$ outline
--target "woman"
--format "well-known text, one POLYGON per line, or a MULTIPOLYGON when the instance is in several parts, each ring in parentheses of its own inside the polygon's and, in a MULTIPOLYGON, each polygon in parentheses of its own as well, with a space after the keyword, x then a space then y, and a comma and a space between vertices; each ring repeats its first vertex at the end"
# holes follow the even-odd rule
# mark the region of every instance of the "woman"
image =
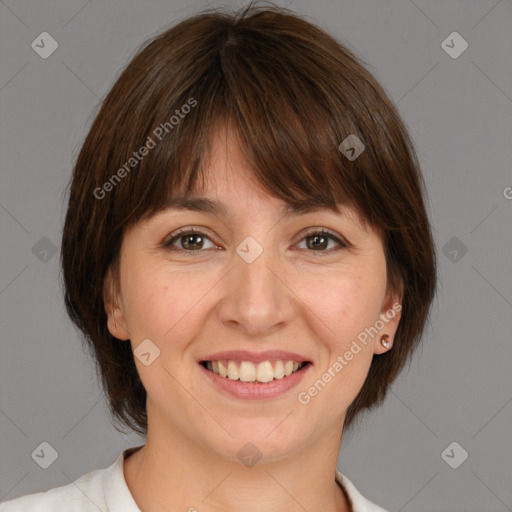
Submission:
POLYGON ((423 195, 424 184, 413 146, 400 116, 376 80, 353 54, 320 29, 285 9, 248 7, 237 13, 209 11, 187 19, 150 41, 127 66, 105 99, 80 152, 74 169, 62 241, 62 265, 66 306, 71 319, 82 330, 96 361, 114 418, 146 437, 146 444, 122 452, 112 466, 86 474, 72 484, 5 502, 1 512, 40 510, 149 512, 154 510, 335 511, 369 512, 385 510, 362 496, 350 480, 335 469, 343 433, 363 411, 381 403, 388 389, 419 343, 436 289, 435 253, 423 195))

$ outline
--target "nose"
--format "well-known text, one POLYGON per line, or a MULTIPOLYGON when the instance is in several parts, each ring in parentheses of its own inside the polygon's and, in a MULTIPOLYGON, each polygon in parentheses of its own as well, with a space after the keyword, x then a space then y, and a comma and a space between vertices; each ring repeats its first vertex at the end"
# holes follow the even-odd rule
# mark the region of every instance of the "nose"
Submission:
POLYGON ((223 296, 219 309, 220 320, 231 328, 235 327, 247 336, 262 337, 269 335, 288 324, 294 313, 294 295, 289 285, 290 269, 287 270, 276 251, 271 248, 266 248, 253 261, 245 256, 259 247, 254 240, 248 245, 241 244, 240 251, 234 254, 234 266, 225 279, 223 296), (244 254, 244 248, 249 250, 244 254))

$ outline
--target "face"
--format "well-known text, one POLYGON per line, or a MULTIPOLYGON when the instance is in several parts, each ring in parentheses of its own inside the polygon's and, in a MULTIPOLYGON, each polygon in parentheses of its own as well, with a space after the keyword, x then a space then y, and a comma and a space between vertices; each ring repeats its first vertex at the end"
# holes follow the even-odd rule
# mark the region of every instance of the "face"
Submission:
MULTIPOLYGON (((231 130, 218 130, 207 167, 207 186, 200 196, 223 203, 226 213, 201 212, 182 208, 165 210, 126 231, 121 248, 116 309, 106 297, 110 332, 120 340, 130 340, 137 368, 148 395, 148 436, 180 436, 221 457, 234 460, 243 445, 251 441, 268 460, 292 455, 330 437, 340 438, 346 411, 365 381, 373 355, 387 351, 380 343, 381 334, 387 334, 392 342, 400 316, 396 306, 399 298, 386 291, 386 260, 378 233, 364 227, 352 210, 344 209, 341 214, 323 209, 297 215, 285 215, 287 205, 258 186, 231 130)), ((112 285, 110 273, 105 283, 112 285)))

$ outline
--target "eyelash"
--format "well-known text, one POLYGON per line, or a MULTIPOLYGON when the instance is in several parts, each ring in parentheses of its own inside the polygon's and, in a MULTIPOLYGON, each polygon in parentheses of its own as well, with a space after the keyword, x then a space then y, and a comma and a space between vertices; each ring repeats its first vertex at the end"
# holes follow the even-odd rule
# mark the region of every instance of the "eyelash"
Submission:
MULTIPOLYGON (((213 242, 209 236, 204 232, 195 228, 180 228, 179 230, 164 240, 162 244, 163 248, 173 251, 179 251, 189 253, 196 253, 205 252, 201 249, 197 250, 189 250, 178 248, 173 248, 172 244, 181 237, 185 235, 200 235, 213 242)), ((349 243, 341 239, 326 229, 321 229, 319 230, 313 230, 306 233, 299 242, 301 242, 305 239, 312 236, 317 235, 323 236, 335 241, 340 245, 340 248, 332 250, 315 251, 311 250, 307 252, 315 252, 319 253, 319 256, 325 256, 342 249, 350 247, 349 243)))

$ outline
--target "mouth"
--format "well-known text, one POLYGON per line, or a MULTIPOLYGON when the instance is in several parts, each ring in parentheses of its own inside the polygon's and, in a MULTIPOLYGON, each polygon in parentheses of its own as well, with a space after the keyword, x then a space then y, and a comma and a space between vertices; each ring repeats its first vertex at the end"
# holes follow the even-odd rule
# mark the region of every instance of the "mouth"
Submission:
POLYGON ((266 384, 275 381, 285 380, 294 374, 302 372, 312 363, 308 361, 282 360, 283 359, 266 360, 255 363, 245 360, 234 360, 223 359, 219 360, 203 360, 198 363, 208 371, 213 373, 224 379, 231 381, 238 381, 247 383, 266 384))

